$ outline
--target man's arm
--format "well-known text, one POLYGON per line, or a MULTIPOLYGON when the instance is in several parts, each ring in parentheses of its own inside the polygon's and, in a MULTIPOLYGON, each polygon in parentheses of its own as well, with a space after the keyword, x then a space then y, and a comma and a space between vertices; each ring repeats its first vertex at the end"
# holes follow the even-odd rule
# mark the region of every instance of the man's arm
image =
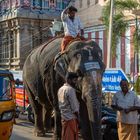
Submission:
POLYGON ((122 111, 123 109, 123 108, 117 105, 111 105, 112 108, 118 111, 122 111))
POLYGON ((64 21, 65 21, 66 17, 67 19, 68 8, 70 7, 67 7, 62 11, 61 16, 61 20, 64 21))
MULTIPOLYGON (((137 111, 135 110, 140 111, 140 100, 136 94, 134 101, 134 106, 131 107, 127 109, 125 109, 125 112, 128 113, 132 111, 137 111)), ((134 94, 135 94, 135 93, 134 92, 134 94)))
POLYGON ((79 109, 79 103, 76 96, 75 90, 71 90, 68 96, 68 99, 72 110, 73 114, 75 114, 78 119, 79 109))
POLYGON ((124 113, 128 113, 132 111, 140 110, 140 107, 138 106, 134 106, 132 107, 131 107, 127 109, 123 110, 126 112, 124 113))
MULTIPOLYGON (((116 96, 117 95, 114 95, 112 101, 112 105, 111 106, 114 110, 121 111, 124 109, 118 105, 117 100, 118 100, 116 96)), ((117 93, 116 92, 116 94, 117 94, 117 93)))

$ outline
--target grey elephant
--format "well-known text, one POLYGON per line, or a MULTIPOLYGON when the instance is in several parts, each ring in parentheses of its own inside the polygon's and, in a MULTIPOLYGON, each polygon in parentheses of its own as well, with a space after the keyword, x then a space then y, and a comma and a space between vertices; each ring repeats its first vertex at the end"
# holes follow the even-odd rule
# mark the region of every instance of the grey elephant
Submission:
POLYGON ((35 122, 35 132, 34 130, 36 136, 44 136, 45 132, 49 129, 52 110, 54 110, 54 140, 61 140, 61 121, 60 112, 58 104, 57 92, 61 85, 62 86, 65 81, 65 76, 67 71, 76 72, 78 75, 78 82, 76 90, 77 90, 77 97, 79 101, 80 105, 80 128, 82 136, 84 140, 102 140, 101 131, 101 96, 102 98, 101 91, 101 85, 102 75, 105 69, 105 65, 102 61, 102 52, 96 42, 92 41, 82 41, 78 40, 73 42, 66 48, 65 52, 55 58, 55 56, 60 52, 60 45, 62 40, 63 39, 59 37, 35 49, 30 53, 25 62, 23 69, 23 78, 24 82, 29 98, 32 107, 34 112, 35 122))

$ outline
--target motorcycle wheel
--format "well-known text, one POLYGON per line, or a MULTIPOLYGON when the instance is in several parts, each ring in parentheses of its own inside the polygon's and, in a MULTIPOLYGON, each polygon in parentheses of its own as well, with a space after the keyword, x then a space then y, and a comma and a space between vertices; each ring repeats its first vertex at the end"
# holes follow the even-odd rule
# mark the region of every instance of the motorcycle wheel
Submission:
POLYGON ((32 110, 29 109, 28 112, 28 116, 27 116, 29 121, 33 123, 34 125, 34 115, 32 111, 32 110))

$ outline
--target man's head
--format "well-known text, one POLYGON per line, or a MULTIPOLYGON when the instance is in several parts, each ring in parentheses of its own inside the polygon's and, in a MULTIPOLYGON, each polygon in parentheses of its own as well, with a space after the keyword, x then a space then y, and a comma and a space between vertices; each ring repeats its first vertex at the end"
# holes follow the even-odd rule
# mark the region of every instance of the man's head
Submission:
POLYGON ((72 86, 72 87, 76 87, 75 86, 77 82, 77 79, 78 77, 76 73, 72 72, 68 72, 66 75, 66 82, 72 86))
POLYGON ((75 7, 71 6, 68 8, 68 15, 70 19, 74 19, 75 15, 77 11, 77 9, 75 7))
POLYGON ((127 93, 128 91, 129 84, 127 80, 126 79, 122 79, 120 83, 120 87, 121 87, 123 93, 127 93))

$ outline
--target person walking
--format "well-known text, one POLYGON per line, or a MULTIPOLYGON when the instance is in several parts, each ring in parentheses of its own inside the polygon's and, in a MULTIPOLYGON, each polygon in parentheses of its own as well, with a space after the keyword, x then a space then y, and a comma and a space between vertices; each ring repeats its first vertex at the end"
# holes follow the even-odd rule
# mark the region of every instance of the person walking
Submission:
POLYGON ((72 72, 68 72, 66 76, 66 82, 58 91, 58 96, 59 108, 61 113, 62 129, 62 140, 78 140, 78 121, 79 107, 79 103, 77 99, 75 89, 74 89, 77 82, 77 78, 78 78, 77 74, 72 72))
POLYGON ((61 15, 61 19, 63 24, 64 30, 64 37, 61 44, 61 52, 63 52, 68 44, 73 40, 77 38, 82 39, 80 40, 84 40, 84 36, 83 38, 84 33, 83 26, 81 21, 79 17, 75 15, 78 10, 74 7, 72 6, 70 6, 68 7, 62 11, 61 15))
POLYGON ((127 80, 123 79, 122 79, 120 83, 121 91, 117 92, 113 97, 112 104, 112 108, 117 110, 117 120, 118 134, 119 140, 138 140, 138 133, 137 129, 138 119, 138 111, 140 108, 140 101, 136 94, 135 95, 134 91, 129 91, 129 84, 127 80))

